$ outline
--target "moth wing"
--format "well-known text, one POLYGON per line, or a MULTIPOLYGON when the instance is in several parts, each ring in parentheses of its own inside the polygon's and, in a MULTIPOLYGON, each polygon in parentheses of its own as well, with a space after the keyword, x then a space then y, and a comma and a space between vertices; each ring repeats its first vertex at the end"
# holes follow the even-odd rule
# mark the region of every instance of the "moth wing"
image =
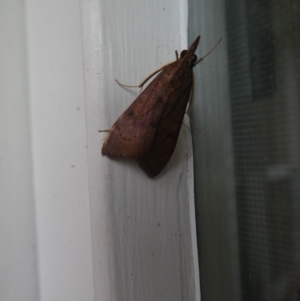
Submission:
POLYGON ((153 81, 123 113, 111 128, 102 148, 102 154, 109 157, 138 157, 149 151, 153 140, 158 122, 163 112, 164 104, 162 101, 157 101, 157 97, 155 94, 156 88, 159 83, 158 77, 162 77, 160 73, 153 81))
POLYGON ((176 146, 180 130, 185 112, 188 101, 189 101, 192 84, 192 76, 189 84, 185 84, 184 89, 178 89, 174 91, 165 107, 161 120, 157 128, 150 150, 143 156, 137 159, 138 164, 150 178, 152 178, 158 175, 166 165, 170 159, 176 146))
POLYGON ((169 78, 167 74, 171 72, 177 67, 178 63, 174 62, 169 65, 155 78, 129 107, 125 111, 119 118, 111 128, 102 148, 102 154, 109 157, 123 157, 134 158, 142 156, 149 151, 156 133, 156 130, 168 99, 167 95, 169 88, 168 82, 169 78))

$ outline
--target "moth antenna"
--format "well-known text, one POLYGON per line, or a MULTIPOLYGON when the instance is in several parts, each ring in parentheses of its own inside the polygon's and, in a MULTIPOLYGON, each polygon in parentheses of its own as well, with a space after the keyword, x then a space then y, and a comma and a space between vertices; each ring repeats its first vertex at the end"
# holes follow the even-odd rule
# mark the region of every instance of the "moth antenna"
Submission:
POLYGON ((213 52, 220 43, 222 39, 222 37, 221 37, 215 46, 207 53, 197 61, 196 62, 194 65, 194 66, 201 62, 202 61, 212 52, 213 52))
POLYGON ((176 49, 175 52, 176 60, 178 60, 179 59, 178 52, 176 49))

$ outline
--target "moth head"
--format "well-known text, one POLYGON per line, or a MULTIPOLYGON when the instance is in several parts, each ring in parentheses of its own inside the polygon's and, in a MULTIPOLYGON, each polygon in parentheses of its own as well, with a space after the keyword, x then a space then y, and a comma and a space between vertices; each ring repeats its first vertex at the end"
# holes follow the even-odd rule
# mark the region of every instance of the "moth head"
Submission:
MULTIPOLYGON (((191 65, 194 66, 197 61, 197 57, 194 53, 191 59, 191 65)), ((188 51, 187 50, 183 50, 180 55, 180 58, 183 58, 186 54, 188 51)))
POLYGON ((191 61, 192 66, 194 66, 197 61, 197 55, 193 54, 191 61))

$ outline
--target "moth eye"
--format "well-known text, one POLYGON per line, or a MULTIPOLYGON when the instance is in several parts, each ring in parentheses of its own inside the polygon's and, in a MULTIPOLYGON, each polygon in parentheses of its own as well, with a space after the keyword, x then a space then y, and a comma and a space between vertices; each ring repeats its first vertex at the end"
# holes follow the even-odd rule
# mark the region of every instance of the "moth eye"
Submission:
POLYGON ((194 54, 191 61, 192 65, 194 65, 196 63, 197 59, 197 55, 194 54))
POLYGON ((180 58, 182 58, 186 55, 187 51, 188 50, 183 50, 180 55, 180 58))

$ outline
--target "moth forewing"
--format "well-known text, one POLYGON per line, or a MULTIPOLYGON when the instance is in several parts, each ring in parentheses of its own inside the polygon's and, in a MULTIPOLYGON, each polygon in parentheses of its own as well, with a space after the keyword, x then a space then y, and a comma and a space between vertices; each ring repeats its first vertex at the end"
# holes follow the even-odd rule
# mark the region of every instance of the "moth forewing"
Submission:
POLYGON ((129 157, 134 158, 139 157, 146 153, 149 150, 153 140, 157 126, 161 117, 162 111, 165 104, 165 96, 167 92, 168 85, 164 85, 164 69, 145 89, 138 97, 119 118, 112 127, 103 145, 102 154, 111 157, 129 157))
POLYGON ((160 123, 157 128, 150 150, 146 154, 141 157, 136 159, 139 165, 147 174, 151 178, 152 178, 158 175, 168 163, 175 149, 180 131, 186 108, 188 102, 190 97, 191 85, 192 84, 191 75, 188 80, 184 88, 174 91, 169 98, 169 103, 165 107, 160 123))
MULTIPOLYGON (((199 35, 189 48, 181 52, 180 57, 176 56, 176 61, 166 65, 157 70, 145 79, 140 85, 141 87, 157 72, 161 71, 137 98, 118 119, 109 131, 102 148, 102 154, 109 157, 121 157, 134 158, 149 177, 154 177, 160 173, 170 159, 175 149, 186 108, 190 98, 193 85, 193 74, 192 70, 195 65, 200 62, 194 54, 200 39, 199 35)), ((188 111, 190 111, 190 104, 188 111)))
POLYGON ((146 154, 150 148, 165 107, 171 94, 181 84, 180 77, 190 65, 189 61, 195 50, 199 41, 198 37, 185 56, 166 66, 153 80, 138 97, 119 118, 112 127, 103 145, 102 154, 111 157, 125 157, 136 158, 146 154))

